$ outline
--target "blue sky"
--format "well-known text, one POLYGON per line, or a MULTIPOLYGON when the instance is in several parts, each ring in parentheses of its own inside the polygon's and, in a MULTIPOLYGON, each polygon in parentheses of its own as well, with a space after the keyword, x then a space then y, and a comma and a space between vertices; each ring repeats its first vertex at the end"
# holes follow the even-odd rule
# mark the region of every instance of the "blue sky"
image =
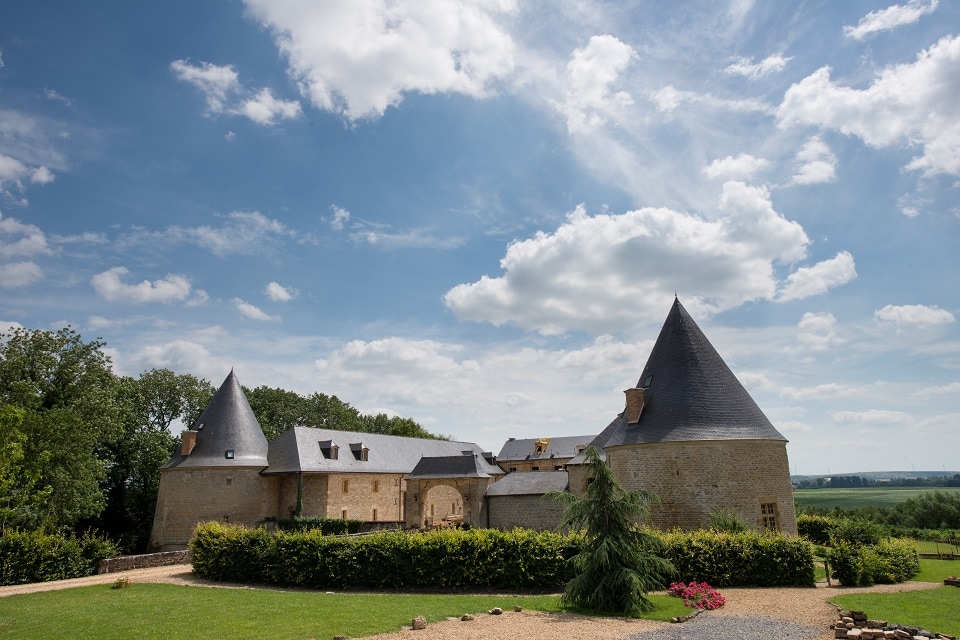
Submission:
POLYGON ((232 366, 243 384, 334 394, 361 410, 411 416, 430 429, 498 451, 506 438, 596 434, 623 408, 622 390, 635 384, 676 293, 761 407, 787 439, 792 472, 813 474, 877 470, 957 470, 960 447, 960 257, 960 4, 949 2, 606 2, 522 3, 509 0, 344 0, 319 3, 249 0, 213 2, 4 3, 0 12, 0 325, 52 330, 70 324, 89 340, 102 335, 119 374, 164 367, 221 382, 232 366))

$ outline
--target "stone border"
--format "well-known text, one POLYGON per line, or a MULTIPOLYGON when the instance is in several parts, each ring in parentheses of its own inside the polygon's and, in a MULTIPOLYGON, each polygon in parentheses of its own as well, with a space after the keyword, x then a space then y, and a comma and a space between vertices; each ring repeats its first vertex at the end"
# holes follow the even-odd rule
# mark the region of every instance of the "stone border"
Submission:
POLYGON ((192 557, 188 550, 124 556, 104 559, 99 562, 97 568, 97 574, 106 574, 129 570, 191 563, 192 557))

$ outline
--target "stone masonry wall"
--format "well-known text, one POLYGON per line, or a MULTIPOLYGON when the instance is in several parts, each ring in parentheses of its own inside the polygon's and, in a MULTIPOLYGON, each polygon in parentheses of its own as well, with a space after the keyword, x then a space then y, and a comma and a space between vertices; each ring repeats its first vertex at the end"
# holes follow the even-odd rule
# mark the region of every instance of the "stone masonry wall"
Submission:
POLYGON ((751 441, 672 442, 613 447, 606 450, 607 461, 619 483, 628 490, 646 489, 659 496, 660 504, 651 505, 651 521, 654 526, 661 529, 679 528, 691 530, 708 524, 710 512, 721 509, 737 513, 751 526, 762 530, 764 514, 761 505, 775 505, 778 528, 788 534, 797 535, 796 517, 785 442, 761 440, 751 441))
POLYGON ((554 529, 562 522, 563 506, 554 500, 542 495, 522 495, 520 496, 491 496, 487 498, 488 507, 489 527, 499 529, 511 529, 515 527, 521 527, 539 530, 554 529))
POLYGON ((260 468, 222 467, 218 468, 175 468, 162 470, 156 510, 151 536, 150 548, 163 551, 185 549, 197 523, 214 520, 254 526, 266 519, 278 516, 276 479, 260 476, 260 468))
POLYGON ((314 502, 313 496, 317 488, 308 484, 304 491, 304 515, 333 518, 344 517, 369 522, 377 521, 398 522, 404 520, 404 493, 406 489, 402 474, 348 473, 350 474, 330 474, 326 476, 326 511, 311 508, 314 502), (312 495, 309 509, 307 494, 312 495))
POLYGON ((508 461, 498 462, 498 466, 506 472, 552 471, 564 469, 566 464, 573 457, 543 458, 526 460, 508 461))

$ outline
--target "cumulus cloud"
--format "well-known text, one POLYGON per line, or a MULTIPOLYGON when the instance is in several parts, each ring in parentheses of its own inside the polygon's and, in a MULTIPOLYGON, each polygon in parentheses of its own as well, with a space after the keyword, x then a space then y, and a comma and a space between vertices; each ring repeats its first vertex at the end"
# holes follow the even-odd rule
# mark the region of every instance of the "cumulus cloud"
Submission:
POLYGON ((16 158, 0 153, 0 193, 19 203, 22 199, 14 195, 10 188, 15 189, 17 193, 22 193, 25 189, 25 181, 35 184, 44 185, 53 182, 55 178, 54 174, 45 166, 39 166, 31 167, 16 158))
POLYGON ((28 256, 48 254, 50 251, 45 234, 35 225, 23 223, 16 218, 4 217, 0 213, 0 258, 26 257, 28 256))
POLYGON ((260 125, 273 125, 277 118, 284 119, 292 119, 298 117, 301 113, 301 108, 298 101, 277 100, 268 88, 263 88, 254 97, 244 101, 237 111, 260 125))
POLYGON ((893 5, 884 9, 871 12, 859 20, 856 26, 844 26, 843 31, 844 35, 859 40, 878 32, 892 30, 905 25, 915 23, 922 17, 936 10, 940 0, 909 0, 905 5, 893 5))
POLYGON ((566 98, 564 103, 558 107, 566 118, 568 131, 573 134, 589 132, 604 124, 610 119, 615 119, 634 101, 627 91, 612 91, 611 87, 626 67, 637 55, 633 48, 610 35, 592 36, 586 47, 574 51, 566 69, 566 98))
POLYGON ((126 284, 121 279, 130 272, 126 267, 115 267, 92 277, 91 282, 97 293, 107 300, 127 300, 138 303, 149 303, 156 302, 165 303, 187 299, 191 291, 191 286, 188 280, 181 275, 169 274, 164 278, 152 282, 148 280, 135 284, 126 284))
POLYGON ((836 318, 829 312, 818 313, 814 312, 807 312, 802 317, 797 326, 797 346, 786 349, 788 353, 802 355, 827 351, 842 344, 846 341, 838 335, 836 318))
POLYGON ((734 62, 724 69, 727 74, 741 76, 753 80, 778 72, 783 70, 792 57, 785 57, 780 54, 775 54, 770 56, 755 64, 750 58, 738 57, 734 62))
POLYGON ((796 158, 799 166, 796 174, 791 179, 789 183, 799 185, 806 185, 833 182, 836 178, 836 170, 837 158, 820 136, 812 136, 797 153, 796 158))
POLYGON ((274 31, 278 45, 288 62, 290 75, 299 83, 302 93, 318 108, 339 114, 350 120, 379 117, 391 106, 399 104, 407 92, 426 94, 452 92, 478 97, 487 95, 514 70, 514 44, 510 36, 498 23, 499 16, 516 11, 513 1, 458 0, 454 2, 435 0, 341 0, 319 3, 303 3, 296 0, 245 0, 250 13, 274 31))
POLYGON ((172 61, 170 68, 179 80, 186 82, 201 91, 205 98, 208 114, 214 115, 226 113, 242 115, 260 125, 274 125, 277 119, 290 119, 298 117, 302 112, 298 100, 288 101, 277 99, 269 88, 262 88, 250 97, 243 97, 250 94, 240 82, 238 74, 231 65, 216 65, 205 61, 196 66, 185 59, 172 61))
POLYGON ((954 323, 955 319, 954 315, 949 311, 942 309, 937 306, 915 305, 887 305, 874 312, 874 317, 880 322, 893 324, 900 328, 923 328, 954 323))
POLYGON ((266 313, 259 308, 252 304, 247 302, 240 298, 233 298, 232 303, 237 310, 244 316, 250 319, 258 321, 276 321, 280 320, 279 316, 272 316, 266 313))
POLYGON ((43 278, 43 273, 41 268, 32 261, 21 261, 17 262, 0 264, 0 287, 11 289, 27 286, 39 281, 43 278))
POLYGON ((916 62, 888 67, 881 71, 868 88, 860 90, 838 85, 830 79, 830 67, 824 67, 789 88, 777 112, 779 126, 813 125, 860 137, 869 147, 882 148, 897 144, 922 147, 924 152, 907 163, 907 169, 920 171, 927 175, 946 174, 960 175, 960 84, 955 81, 960 65, 960 36, 947 36, 918 55, 916 62))
POLYGON ((285 287, 276 282, 270 282, 265 289, 265 293, 272 301, 279 302, 287 302, 292 300, 298 296, 300 292, 296 289, 291 287, 285 287))
POLYGON ((849 252, 841 251, 833 258, 822 261, 810 267, 801 267, 789 275, 777 298, 780 302, 804 298, 824 293, 833 288, 847 283, 855 279, 857 275, 853 256, 849 252))
POLYGON ((331 228, 338 231, 343 229, 346 223, 350 220, 351 214, 347 209, 334 204, 335 205, 330 205, 330 209, 333 213, 333 216, 330 220, 330 224, 331 228))
POLYGON ((735 157, 729 156, 713 160, 704 170, 704 174, 711 179, 738 180, 746 180, 751 178, 757 173, 767 168, 770 163, 766 159, 758 158, 748 154, 742 153, 735 157))
POLYGON ((646 208, 617 215, 606 213, 590 216, 583 206, 577 207, 554 233, 538 232, 534 237, 510 244, 500 263, 503 274, 456 286, 444 295, 445 304, 462 320, 486 321, 498 325, 510 323, 550 335, 570 330, 609 331, 662 320, 663 303, 679 290, 687 305, 704 313, 733 308, 748 300, 773 299, 778 285, 773 268, 774 263, 788 264, 805 257, 809 239, 799 224, 786 219, 773 209, 768 190, 731 181, 724 186, 716 220, 663 208, 646 208))

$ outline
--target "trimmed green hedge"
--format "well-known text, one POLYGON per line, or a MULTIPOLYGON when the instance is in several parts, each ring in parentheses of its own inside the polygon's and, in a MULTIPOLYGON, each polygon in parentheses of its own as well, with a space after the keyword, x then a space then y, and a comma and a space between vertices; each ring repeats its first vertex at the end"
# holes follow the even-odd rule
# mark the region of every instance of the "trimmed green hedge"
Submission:
POLYGON ((79 538, 57 534, 51 535, 35 532, 8 531, 0 537, 0 585, 12 585, 82 577, 94 574, 100 559, 118 556, 121 552, 116 544, 105 538, 89 535, 79 538))
POLYGON ((667 546, 667 557, 677 569, 681 580, 706 582, 715 587, 751 586, 756 587, 779 586, 813 586, 815 582, 812 544, 802 538, 754 532, 726 533, 701 530, 689 532, 678 531, 660 535, 667 546))
POLYGON ((830 516, 809 514, 797 514, 797 519, 798 533, 815 544, 820 545, 828 545, 830 542, 830 532, 836 523, 836 519, 830 516))
MULTIPOLYGON (((419 533, 383 532, 361 537, 343 538, 324 536, 318 530, 277 533, 214 522, 199 525, 190 544, 196 575, 218 581, 253 582, 319 589, 560 589, 574 574, 570 558, 577 554, 582 536, 578 533, 563 534, 516 529, 505 531, 487 529, 434 531, 419 533)), ((679 570, 678 579, 706 581, 715 586, 810 586, 814 584, 812 545, 803 539, 747 532, 734 534, 703 531, 688 533, 655 534, 666 543, 666 555, 679 570)))
POLYGON ((829 562, 833 575, 843 586, 869 586, 876 583, 889 584, 907 581, 920 571, 919 559, 914 541, 907 538, 892 538, 879 541, 876 545, 862 545, 845 541, 837 541, 830 550, 829 562))
POLYGON ((277 523, 278 528, 284 531, 307 531, 316 529, 321 531, 323 535, 334 535, 353 534, 359 532, 363 523, 361 520, 349 519, 342 519, 311 517, 297 517, 290 520, 278 520, 277 523))

